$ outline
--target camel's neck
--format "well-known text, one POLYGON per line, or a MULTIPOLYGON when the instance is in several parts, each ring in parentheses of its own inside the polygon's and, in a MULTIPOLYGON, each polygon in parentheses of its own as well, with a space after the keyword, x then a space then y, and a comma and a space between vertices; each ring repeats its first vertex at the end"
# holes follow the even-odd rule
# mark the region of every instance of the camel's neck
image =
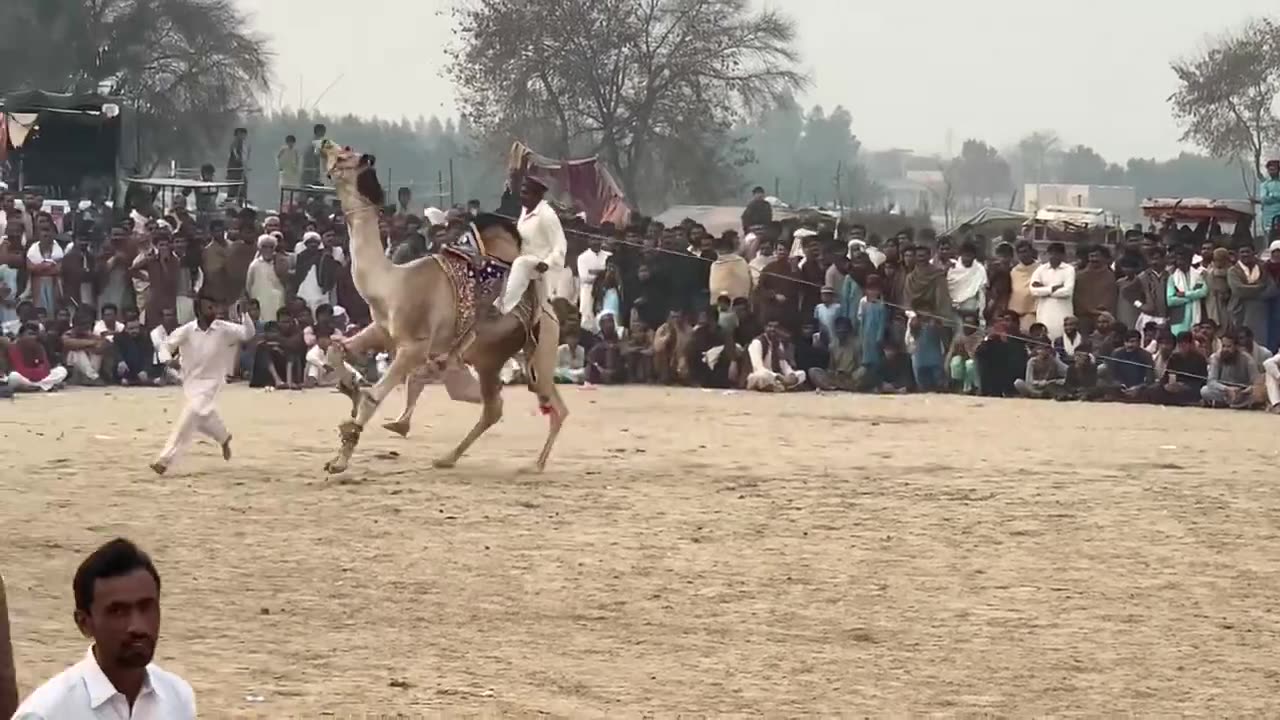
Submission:
POLYGON ((362 199, 356 192, 340 192, 339 196, 345 213, 349 231, 352 263, 351 267, 353 279, 359 291, 367 297, 371 292, 376 292, 380 284, 379 279, 392 268, 392 263, 386 256, 381 241, 377 210, 362 199))

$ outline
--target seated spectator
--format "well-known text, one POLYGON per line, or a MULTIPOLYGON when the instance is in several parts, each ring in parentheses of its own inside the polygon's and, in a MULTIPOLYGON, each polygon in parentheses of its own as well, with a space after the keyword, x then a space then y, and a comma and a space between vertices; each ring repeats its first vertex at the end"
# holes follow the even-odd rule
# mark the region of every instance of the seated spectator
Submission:
POLYGON ((109 341, 114 341, 116 335, 124 330, 124 324, 117 319, 118 311, 117 307, 113 304, 107 303, 100 309, 100 319, 95 322, 93 329, 93 333, 109 341))
POLYGON ((829 356, 828 343, 823 340, 823 336, 816 323, 810 320, 805 322, 802 326, 801 332, 793 346, 794 366, 806 372, 811 368, 826 368, 829 363, 829 356))
POLYGON ((1101 399, 1105 394, 1105 389, 1099 386, 1098 369, 1092 353, 1092 349, 1086 342, 1077 347, 1072 357, 1072 362, 1068 365, 1061 391, 1053 394, 1054 400, 1092 400, 1101 399))
POLYGON ((812 368, 808 370, 808 379, 817 389, 827 391, 856 391, 862 389, 866 374, 861 367, 861 345, 858 339, 853 333, 853 326, 850 318, 841 316, 834 320, 834 334, 829 352, 829 363, 827 368, 812 368))
POLYGON ((1141 333, 1135 330, 1127 334, 1122 348, 1113 352, 1112 356, 1100 368, 1100 373, 1116 386, 1123 398, 1131 400, 1138 399, 1144 388, 1148 387, 1156 380, 1155 361, 1151 354, 1141 347, 1141 333))
POLYGON ((1068 316, 1063 319, 1063 334, 1052 342, 1062 363, 1070 363, 1074 356, 1076 349, 1087 339, 1079 330, 1077 317, 1068 316))
POLYGON ((285 361, 285 378, 286 384, 289 389, 297 390, 301 388, 306 366, 306 357, 307 349, 302 325, 289 313, 282 312, 277 314, 278 318, 277 323, 280 348, 284 355, 285 361))
POLYGON ((1260 371, 1265 362, 1271 359, 1273 353, 1268 349, 1260 344, 1256 343, 1253 330, 1247 327, 1241 327, 1237 333, 1237 341, 1241 352, 1253 358, 1260 371))
POLYGON ((95 322, 92 310, 83 307, 76 315, 71 329, 63 333, 62 340, 66 361, 70 369, 69 383, 75 385, 100 386, 105 384, 103 373, 106 366, 103 360, 112 348, 110 342, 92 331, 95 322))
POLYGON ((557 352, 557 365, 555 373, 556 383, 581 385, 586 379, 585 361, 585 352, 579 341, 579 337, 577 331, 566 335, 557 352))
POLYGON ((1176 337, 1176 350, 1169 358, 1164 374, 1156 380, 1157 384, 1143 391, 1143 398, 1148 402, 1164 405, 1191 405, 1201 403, 1201 391, 1205 384, 1208 373, 1207 361, 1201 353, 1191 332, 1183 332, 1176 337))
POLYGON ((637 318, 632 322, 627 338, 622 342, 622 350, 627 371, 628 383, 647 384, 651 383, 654 376, 653 361, 654 353, 653 349, 654 339, 654 334, 641 319, 637 318))
POLYGON ((960 331, 953 340, 944 363, 953 389, 957 389, 967 394, 975 394, 979 388, 979 376, 977 367, 976 352, 984 337, 978 331, 978 318, 976 314, 966 313, 961 315, 961 326, 960 331))
POLYGON ((598 318, 599 331, 596 340, 587 356, 587 381, 593 384, 604 385, 620 384, 626 382, 626 365, 623 359, 621 340, 617 331, 614 313, 604 312, 598 318))
POLYGON ((674 384, 680 380, 681 376, 680 368, 687 365, 680 350, 690 332, 683 315, 679 310, 670 310, 665 321, 654 333, 654 369, 657 382, 666 385, 674 384))
MULTIPOLYGON (((336 387, 342 377, 342 373, 337 369, 329 365, 327 357, 332 341, 333 330, 327 325, 321 324, 316 327, 316 343, 307 352, 305 356, 306 367, 305 371, 304 386, 308 388, 321 387, 336 387)), ((345 368, 350 375, 354 377, 357 383, 364 383, 365 379, 362 373, 349 363, 344 362, 345 368)))
POLYGON ((974 353, 979 375, 979 387, 982 395, 990 397, 1016 397, 1015 380, 1025 376, 1027 353, 1024 343, 1008 336, 1008 328, 1018 329, 1020 320, 1016 311, 1005 311, 992 325, 974 353))
POLYGON ((920 392, 934 392, 942 389, 945 385, 943 368, 944 356, 942 321, 935 318, 925 318, 913 313, 909 319, 905 342, 907 350, 910 354, 916 388, 920 392))
POLYGON ((1015 382, 1015 389, 1026 398, 1039 399, 1054 397, 1064 388, 1068 368, 1062 361, 1053 347, 1046 344, 1036 345, 1032 358, 1027 361, 1025 377, 1015 382))
POLYGON ((1125 340, 1128 330, 1115 322, 1113 315, 1105 310, 1099 310, 1096 315, 1094 331, 1088 336, 1087 340, 1093 348, 1095 358, 1101 359, 1112 356, 1117 349, 1125 344, 1125 340))
POLYGON ((15 318, 0 325, 0 334, 13 338, 17 337, 20 333, 20 329, 27 323, 35 322, 43 334, 44 329, 38 320, 37 307, 29 300, 22 300, 17 303, 15 310, 15 318))
POLYGON ((1252 356, 1245 354, 1240 348, 1235 337, 1228 334, 1220 339, 1221 349, 1211 357, 1207 375, 1208 379, 1201 391, 1201 397, 1209 407, 1225 406, 1235 409, 1245 409, 1258 403, 1254 386, 1260 377, 1260 372, 1252 356))
MULTIPOLYGON (((156 363, 157 355, 149 335, 145 333, 140 322, 135 319, 125 324, 123 331, 114 336, 115 355, 117 359, 117 369, 116 376, 122 385, 159 385, 165 374, 156 363)), ((172 308, 165 308, 166 313, 177 312, 172 308)))
POLYGON ((697 387, 726 389, 737 386, 739 350, 731 335, 714 321, 712 310, 708 309, 698 312, 697 323, 689 334, 689 341, 685 350, 685 364, 691 383, 697 387))
MULTIPOLYGON (((176 308, 164 308, 161 312, 161 323, 151 330, 148 338, 154 351, 153 365, 155 369, 153 376, 161 384, 181 384, 180 359, 170 352, 167 341, 170 335, 179 327, 176 308)), ((126 320, 126 327, 133 322, 139 322, 138 316, 134 314, 126 320)))
POLYGON ((287 389, 287 359, 283 348, 278 323, 269 321, 264 327, 263 338, 258 344, 252 366, 252 374, 250 378, 250 388, 264 388, 287 389))
POLYGON ((1168 362, 1177 348, 1177 343, 1173 334, 1166 329, 1162 329, 1157 341, 1157 351, 1152 354, 1154 369, 1154 375, 1153 382, 1163 382, 1168 362))
POLYGON ((734 333, 734 343, 743 348, 748 346, 751 340, 763 332, 763 328, 756 317, 751 311, 750 304, 746 298, 739 298, 732 301, 732 311, 736 318, 734 333))
POLYGON ((5 386, 13 391, 52 391, 60 388, 67 378, 67 371, 64 367, 51 365, 46 349, 40 341, 39 326, 32 321, 22 325, 17 339, 12 341, 4 341, 9 371, 5 379, 5 386))
POLYGON ((746 384, 747 389, 764 392, 784 392, 798 389, 807 381, 805 372, 792 367, 789 360, 788 345, 779 323, 775 320, 769 320, 764 333, 752 341, 748 349, 751 367, 746 384))
POLYGON ((874 387, 881 393, 903 394, 909 392, 914 384, 913 370, 910 356, 899 342, 891 338, 886 340, 883 345, 883 360, 879 368, 879 373, 874 387))

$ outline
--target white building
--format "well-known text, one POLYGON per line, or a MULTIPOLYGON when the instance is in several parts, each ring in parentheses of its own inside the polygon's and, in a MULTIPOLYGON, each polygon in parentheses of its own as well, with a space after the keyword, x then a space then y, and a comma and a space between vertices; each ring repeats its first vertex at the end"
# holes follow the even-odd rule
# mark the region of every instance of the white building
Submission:
POLYGON ((1122 222, 1131 223, 1140 221, 1142 217, 1135 188, 1130 186, 1076 185, 1041 183, 1041 184, 1029 183, 1024 186, 1024 211, 1033 215, 1042 209, 1050 207, 1069 207, 1098 209, 1117 216, 1122 222))

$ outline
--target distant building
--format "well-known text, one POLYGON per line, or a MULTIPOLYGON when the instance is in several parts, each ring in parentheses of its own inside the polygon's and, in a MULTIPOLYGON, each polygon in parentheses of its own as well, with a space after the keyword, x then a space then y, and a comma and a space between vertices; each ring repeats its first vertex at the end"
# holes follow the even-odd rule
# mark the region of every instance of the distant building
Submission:
POLYGON ((1034 215, 1043 208, 1058 207, 1094 208, 1116 216, 1124 223, 1138 222, 1142 217, 1135 188, 1130 186, 1078 185, 1042 183, 1027 183, 1024 188, 1024 211, 1034 215))

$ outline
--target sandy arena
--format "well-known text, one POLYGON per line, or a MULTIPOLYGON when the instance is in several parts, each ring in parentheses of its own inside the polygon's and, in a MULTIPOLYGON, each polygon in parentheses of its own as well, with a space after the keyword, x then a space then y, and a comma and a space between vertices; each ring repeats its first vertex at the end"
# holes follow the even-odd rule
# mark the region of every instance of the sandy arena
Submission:
MULTIPOLYGON (((230 466, 202 442, 164 479, 146 469, 181 405, 179 391, 74 391, 0 404, 6 469, 0 487, 0 565, 7 581, 22 694, 82 655, 86 646, 72 625, 71 575, 86 552, 113 535, 127 535, 153 553, 163 577, 164 620, 157 661, 194 684, 202 718, 349 716, 365 713, 597 716, 750 713, 774 715, 1269 715, 1277 711, 1280 580, 1276 418, 1262 414, 940 397, 768 396, 638 388, 566 392, 573 414, 545 476, 515 475, 538 452, 546 425, 522 388, 507 391, 507 417, 452 471, 434 471, 428 463, 462 437, 479 408, 446 402, 439 387, 428 390, 410 441, 371 428, 346 477, 323 476, 347 403, 326 391, 266 394, 235 386, 220 400, 237 452, 230 466)), ((379 417, 398 412, 404 399, 396 392, 379 417)))

